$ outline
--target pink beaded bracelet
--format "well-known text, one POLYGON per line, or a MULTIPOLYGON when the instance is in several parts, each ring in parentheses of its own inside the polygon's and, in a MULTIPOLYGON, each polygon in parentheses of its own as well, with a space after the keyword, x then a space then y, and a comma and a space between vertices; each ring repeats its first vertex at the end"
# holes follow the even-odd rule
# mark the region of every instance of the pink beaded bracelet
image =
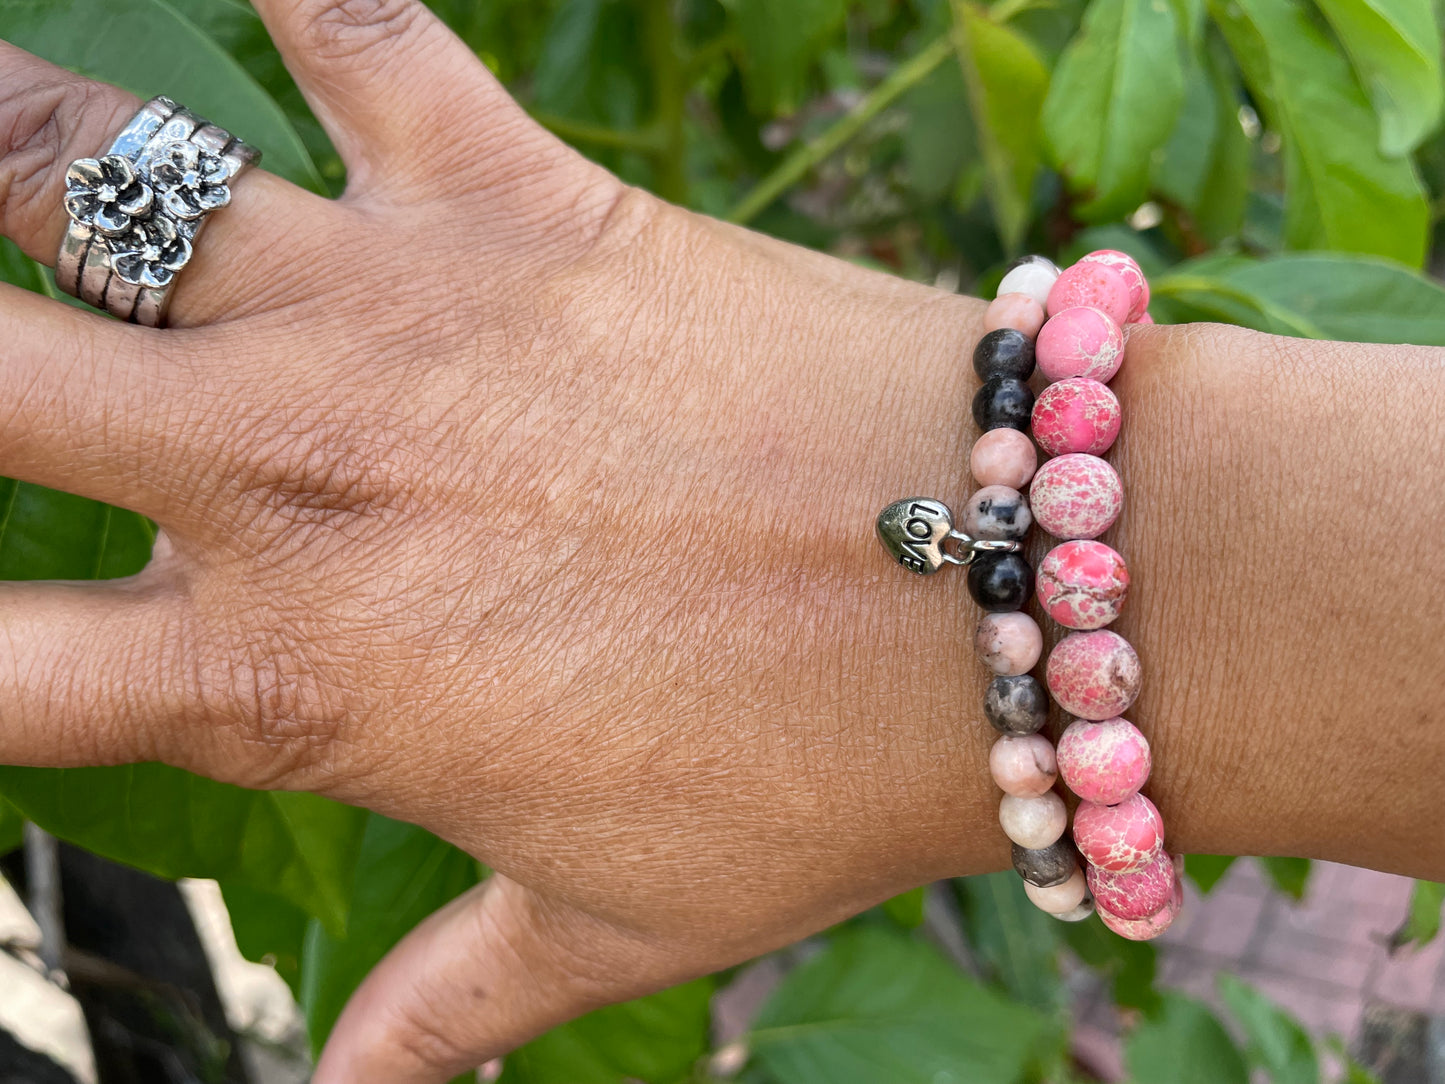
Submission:
POLYGON ((1041 256, 1026 257, 1008 268, 983 318, 987 333, 974 351, 973 365, 983 383, 973 401, 973 418, 983 432, 970 453, 970 469, 981 487, 967 503, 961 531, 946 504, 929 498, 909 498, 890 505, 878 516, 877 533, 889 553, 909 570, 926 576, 950 564, 968 566, 968 591, 985 612, 974 637, 978 657, 992 673, 983 712, 1000 735, 990 753, 990 772, 1002 792, 1000 823, 1013 845, 1013 861, 1035 906, 1065 921, 1082 921, 1096 910, 1107 927, 1128 939, 1149 939, 1167 930, 1182 905, 1182 857, 1165 853, 1163 822, 1156 807, 1141 792, 1152 766, 1149 742, 1123 715, 1138 695, 1142 673, 1135 649, 1107 626, 1120 614, 1127 595, 1130 574, 1121 555, 1095 538, 1111 527, 1123 509, 1120 477, 1102 457, 1120 432, 1121 404, 1107 385, 1124 361, 1124 325, 1148 322, 1149 287, 1137 263, 1123 252, 1093 251, 1063 273, 1041 256), (1022 609, 1031 593, 1048 617, 1069 631, 1048 654, 1044 687, 1030 674, 1042 655, 1043 632, 1022 609), (1036 578, 1020 551, 1033 521, 1061 542, 1044 556, 1036 578), (1054 746, 1044 734, 1049 695, 1074 718, 1054 746), (1080 799, 1069 843, 1067 807, 1054 788, 1059 776, 1080 799), (1036 398, 1027 384, 1036 367, 1050 383, 1036 398), (1049 459, 1040 466, 1028 428, 1049 459))

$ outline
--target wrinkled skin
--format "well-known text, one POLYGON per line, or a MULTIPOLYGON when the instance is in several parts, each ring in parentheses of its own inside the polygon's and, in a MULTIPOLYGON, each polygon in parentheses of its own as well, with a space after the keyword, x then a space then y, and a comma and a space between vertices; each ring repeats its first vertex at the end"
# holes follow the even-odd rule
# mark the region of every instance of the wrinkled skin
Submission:
MULTIPOLYGON (((886 564, 870 533, 877 509, 908 492, 966 497, 968 368, 982 306, 696 217, 625 186, 533 125, 462 45, 413 0, 257 0, 257 7, 349 167, 348 192, 332 203, 259 171, 240 180, 177 284, 170 330, 129 327, 10 288, 0 289, 0 471, 143 511, 163 527, 153 563, 135 579, 104 585, 5 585, 0 598, 0 761, 54 766, 159 759, 243 786, 311 789, 427 826, 500 872, 425 924, 379 966, 344 1014, 315 1077, 322 1084, 440 1082, 584 1010, 747 959, 928 879, 1006 866, 978 709, 984 676, 968 649, 976 617, 958 575, 924 582, 886 564)), ((1445 857, 1429 789, 1443 761, 1439 706, 1424 673, 1441 669, 1440 495, 1392 466, 1439 449, 1440 353, 1294 344, 1217 328, 1139 330, 1116 387, 1128 416, 1116 453, 1130 504, 1108 539, 1128 557, 1136 589, 1120 624, 1158 680, 1132 711, 1156 745, 1152 794, 1169 824, 1171 849, 1316 855, 1440 877, 1445 857), (1338 509, 1357 498, 1393 501, 1399 535, 1423 540, 1411 598, 1391 598, 1338 570, 1338 509), (1397 437, 1296 457, 1324 417, 1340 432, 1380 413, 1357 369, 1389 376, 1397 437), (1368 718, 1388 716, 1419 755, 1397 764, 1368 718), (1241 560, 1219 590, 1222 521, 1241 560), (1333 619, 1335 637, 1299 638, 1299 620, 1333 619)), ((62 233, 64 165, 103 147, 139 103, 0 45, 0 227, 34 257, 52 262, 62 233)))

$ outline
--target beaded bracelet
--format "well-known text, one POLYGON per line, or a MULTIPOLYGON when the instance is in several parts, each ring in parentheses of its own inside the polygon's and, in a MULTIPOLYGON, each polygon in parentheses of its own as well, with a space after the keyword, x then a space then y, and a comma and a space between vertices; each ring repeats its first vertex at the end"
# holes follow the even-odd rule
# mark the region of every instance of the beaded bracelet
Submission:
POLYGON ((990 753, 990 772, 1003 793, 999 822, 1012 843, 1013 862, 1034 905, 1065 921, 1081 921, 1097 910, 1106 927, 1131 940, 1154 938, 1171 924, 1182 904, 1182 860, 1163 851, 1164 830, 1157 808, 1140 793, 1152 766, 1148 741, 1122 716, 1138 694, 1142 671, 1132 645, 1105 627, 1121 613, 1130 580, 1120 554, 1094 539, 1113 525, 1122 508, 1122 483, 1102 457, 1118 435, 1122 416, 1117 398, 1107 386, 1124 358, 1123 325, 1148 322, 1148 285, 1137 264, 1124 253, 1094 251, 1062 274, 1049 260, 1031 255, 1010 266, 983 318, 987 332, 973 353, 973 368, 983 383, 973 399, 973 418, 982 431, 970 454, 970 469, 981 487, 969 500, 960 532, 947 506, 929 498, 909 498, 886 507, 876 525, 884 546, 906 569, 927 575, 949 564, 967 565, 969 593, 985 612, 974 637, 977 656, 994 675, 985 696, 984 714, 1000 735, 990 753), (1048 692, 1073 719, 1056 748, 1042 732, 1048 718, 1048 693, 1031 673, 1042 655, 1043 632, 1022 608, 1031 592, 1049 617, 1069 631, 1050 653, 1045 670, 1048 692), (1061 542, 1042 559, 1037 579, 1021 552, 1033 520, 1061 542), (1053 788, 1059 775, 1080 800, 1069 842, 1067 806, 1053 788), (1036 399, 1028 384, 1036 366, 1051 382, 1036 399), (1029 430, 1050 458, 1040 467, 1029 430))

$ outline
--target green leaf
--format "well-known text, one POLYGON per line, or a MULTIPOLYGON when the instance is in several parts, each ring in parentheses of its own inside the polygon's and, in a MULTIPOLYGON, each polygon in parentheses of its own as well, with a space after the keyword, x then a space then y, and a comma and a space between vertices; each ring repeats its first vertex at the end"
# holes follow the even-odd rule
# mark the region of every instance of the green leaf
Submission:
POLYGON ((1155 297, 1180 305, 1176 318, 1221 320, 1276 333, 1349 341, 1445 345, 1445 288, 1403 266, 1383 260, 1322 253, 1284 255, 1257 261, 1240 258, 1214 258, 1183 264, 1155 282, 1155 297))
POLYGON ((278 105, 226 51, 165 0, 7 0, 0 8, 0 38, 88 77, 116 84, 144 98, 163 92, 264 150, 266 168, 319 192, 323 182, 296 131, 278 105))
POLYGON ((749 100, 757 113, 774 115, 794 112, 801 104, 809 67, 821 52, 824 44, 840 30, 847 10, 847 0, 722 0, 740 42, 739 59, 749 100))
POLYGON ((1445 906, 1445 884, 1430 881, 1416 880, 1406 920, 1392 936, 1390 944, 1393 951, 1411 943, 1423 946, 1439 935, 1442 919, 1442 910, 1445 906))
POLYGON ((1191 854, 1186 857, 1185 866, 1185 873, 1196 885, 1202 893, 1209 894, 1237 860, 1234 856, 1191 854))
POLYGON ((993 977, 1013 998, 1036 1009, 1051 1010, 1061 1007, 1065 994, 1059 976, 1057 949, 1063 924, 1038 910, 1027 900, 1021 879, 1011 871, 959 879, 954 882, 964 919, 964 927, 972 952, 989 965, 993 977))
POLYGON ((1282 136, 1286 198, 1285 235, 1290 248, 1327 249, 1384 256, 1418 268, 1425 256, 1429 210, 1425 193, 1410 160, 1384 157, 1379 150, 1379 124, 1345 59, 1323 29, 1314 22, 1300 0, 1209 0, 1212 17, 1222 30, 1270 126, 1282 136))
POLYGON ((880 905, 882 910, 893 922, 906 929, 913 929, 921 925, 924 917, 925 895, 927 886, 919 886, 891 898, 880 905))
POLYGON ((4 799, 0 799, 0 856, 8 854, 22 845, 24 832, 24 818, 15 807, 4 799))
POLYGON ((1170 137, 1183 100, 1184 85, 1180 61, 1181 33, 1174 7, 1165 0, 1092 0, 1080 32, 1061 57, 1043 107, 1044 136, 1072 190, 1090 200, 1074 210, 1085 221, 1119 217, 1132 211, 1146 198, 1151 156, 1170 137))
POLYGON ((108 768, 45 769, 0 767, 0 791, 29 819, 56 836, 111 859, 167 878, 202 877, 271 892, 294 904, 338 932, 346 927, 349 889, 365 813, 309 793, 259 792, 217 783, 165 765, 151 763, 108 768))
POLYGON ((245 958, 254 962, 271 964, 291 988, 293 996, 299 995, 300 964, 309 917, 305 912, 272 893, 232 882, 225 882, 220 885, 238 948, 245 958))
POLYGON ((318 1053, 351 993, 371 969, 414 925, 477 882, 477 865, 468 855, 420 828, 374 814, 364 814, 364 830, 349 892, 349 919, 343 939, 313 920, 308 929, 302 957, 300 998, 313 1048, 318 1053))
POLYGON ((1218 975, 1220 993, 1229 1011, 1244 1030, 1247 1042, 1246 1051, 1251 1063, 1267 1071, 1271 1084, 1318 1084, 1320 1077, 1319 1062, 1310 1036, 1297 1020, 1256 990, 1226 972, 1218 975))
POLYGON ((934 69, 900 100, 908 119, 901 136, 908 168, 908 180, 914 192, 924 199, 935 200, 943 198, 954 185, 964 167, 979 159, 978 137, 966 107, 967 101, 961 66, 944 62, 934 69))
POLYGON ((966 0, 951 0, 954 17, 953 41, 963 73, 968 100, 984 161, 987 192, 1004 249, 1011 254, 1018 251, 1030 219, 1034 180, 1042 161, 1040 115, 1048 85, 1049 73, 1030 43, 1011 28, 993 21, 984 10, 966 0))
POLYGON ((1147 1017, 1125 1040, 1125 1059, 1132 1078, 1149 1084, 1248 1084, 1249 1073, 1240 1051, 1211 1010, 1202 1002, 1171 991, 1162 995, 1160 1011, 1147 1017))
POLYGON ((1091 967, 1112 979, 1114 1000, 1119 1006, 1135 1008, 1148 1012, 1157 1011, 1160 1001, 1154 985, 1158 952, 1151 943, 1126 940, 1110 932, 1098 921, 1063 924, 1062 936, 1069 948, 1091 967))
POLYGON ((708 1051, 711 1020, 710 1004, 715 982, 707 977, 637 1000, 603 1008, 555 1029, 508 1055, 499 1084, 619 1084, 634 1080, 652 1084, 669 1084, 689 1078, 691 1069, 708 1051))
POLYGON ((782 1084, 933 1084, 951 1080, 971 1084, 1001 1084, 1018 1080, 1028 1069, 1057 1050, 1062 1037, 1055 1022, 1030 1009, 1001 999, 959 971, 927 944, 883 927, 851 926, 834 936, 822 951, 789 974, 761 1009, 749 1039, 756 1065, 766 1079, 782 1084))
POLYGON ((1401 156, 1418 146, 1438 123, 1445 91, 1442 87, 1440 31, 1431 0, 1315 0, 1350 57, 1359 80, 1365 88, 1380 122, 1379 149, 1386 156, 1401 156))
POLYGON ((1311 864, 1308 859, 1270 856, 1258 859, 1277 889, 1297 901, 1303 899, 1309 875, 1311 871, 1311 864))

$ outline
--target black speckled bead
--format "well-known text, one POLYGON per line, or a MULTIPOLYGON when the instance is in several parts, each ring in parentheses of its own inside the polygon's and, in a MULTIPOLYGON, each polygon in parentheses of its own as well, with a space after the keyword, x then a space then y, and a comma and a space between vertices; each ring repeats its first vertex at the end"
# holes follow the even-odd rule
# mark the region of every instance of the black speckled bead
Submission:
POLYGON ((1026 432, 1029 426, 1035 397, 1032 391, 1024 381, 1013 377, 994 377, 987 380, 978 390, 972 402, 972 414, 975 422, 980 429, 985 431, 1006 427, 1026 432))
POLYGON ((1019 553, 981 553, 976 556, 968 567, 967 579, 968 589, 975 602, 987 612, 994 613, 1018 611, 1034 591, 1034 573, 1028 562, 1019 553))
POLYGON ((1034 341, 1014 328, 1003 328, 988 333, 978 342, 973 354, 973 367, 980 380, 986 381, 996 377, 1006 377, 1027 381, 1035 369, 1034 341))
POLYGON ((1062 884, 1068 880, 1079 866, 1074 847, 1067 834, 1046 848, 1028 849, 1012 843, 1012 859, 1015 870, 1024 880, 1037 887, 1050 887, 1062 884))
POLYGON ((1048 696, 1042 684, 1028 674, 1014 676, 997 676, 989 683, 984 700, 984 712, 990 723, 1002 734, 1015 735, 1026 735, 1038 732, 1046 724, 1048 713, 1048 696))

